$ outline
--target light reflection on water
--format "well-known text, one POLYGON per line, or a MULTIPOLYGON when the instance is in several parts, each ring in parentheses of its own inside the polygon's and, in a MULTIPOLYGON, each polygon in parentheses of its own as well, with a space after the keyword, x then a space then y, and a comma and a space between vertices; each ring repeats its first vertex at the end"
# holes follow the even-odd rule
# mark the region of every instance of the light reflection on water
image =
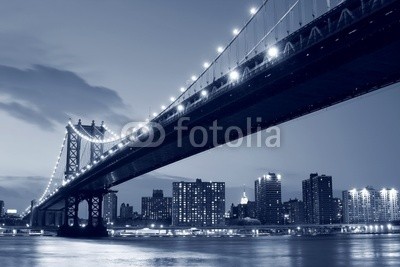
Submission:
POLYGON ((345 236, 289 237, 290 236, 247 238, 195 238, 191 237, 181 238, 111 238, 95 240, 73 239, 50 237, 0 237, 0 267, 13 266, 77 266, 81 267, 102 266, 260 266, 321 266, 325 267, 336 266, 400 266, 400 235, 350 235, 345 236))

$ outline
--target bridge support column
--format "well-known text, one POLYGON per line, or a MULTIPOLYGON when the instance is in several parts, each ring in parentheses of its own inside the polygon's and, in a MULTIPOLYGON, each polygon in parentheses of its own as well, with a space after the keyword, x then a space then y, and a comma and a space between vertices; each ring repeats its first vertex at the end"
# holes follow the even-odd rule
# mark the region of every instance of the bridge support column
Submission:
POLYGON ((103 224, 102 215, 102 206, 103 196, 108 190, 100 190, 98 191, 82 191, 75 195, 68 196, 65 201, 64 224, 59 228, 58 233, 59 236, 68 237, 104 237, 108 236, 107 229, 103 224), (87 201, 88 205, 88 224, 82 228, 79 224, 78 210, 80 201, 87 201))

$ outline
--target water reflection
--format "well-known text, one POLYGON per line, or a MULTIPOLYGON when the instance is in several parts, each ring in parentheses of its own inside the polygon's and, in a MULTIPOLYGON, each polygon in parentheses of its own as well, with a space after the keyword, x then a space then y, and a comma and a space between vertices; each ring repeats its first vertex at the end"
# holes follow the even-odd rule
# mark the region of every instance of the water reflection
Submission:
POLYGON ((112 238, 95 240, 69 239, 50 237, 0 237, 0 260, 1 266, 96 266, 240 266, 322 266, 326 267, 335 266, 397 266, 400 261, 400 235, 350 235, 343 236, 289 237, 290 236, 253 238, 195 238, 191 237, 181 238, 112 238))

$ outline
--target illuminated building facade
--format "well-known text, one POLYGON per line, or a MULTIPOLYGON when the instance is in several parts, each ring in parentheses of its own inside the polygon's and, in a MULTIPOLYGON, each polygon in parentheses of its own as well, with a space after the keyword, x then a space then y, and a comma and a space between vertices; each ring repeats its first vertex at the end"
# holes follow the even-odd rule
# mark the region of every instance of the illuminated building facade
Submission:
POLYGON ((283 203, 283 221, 285 225, 288 224, 301 224, 305 223, 304 204, 303 202, 298 200, 299 199, 291 199, 288 201, 283 203))
POLYGON ((255 197, 257 218, 262 224, 266 224, 270 225, 283 223, 281 215, 281 174, 270 173, 258 178, 255 182, 255 197))
POLYGON ((117 217, 117 206, 118 198, 116 194, 117 193, 111 192, 104 196, 103 203, 103 210, 104 222, 107 223, 113 223, 116 221, 117 217))
POLYGON ((172 212, 172 224, 175 226, 211 226, 224 225, 225 203, 225 182, 204 182, 200 179, 197 179, 196 182, 173 182, 173 189, 172 212))
POLYGON ((159 221, 169 221, 170 224, 172 213, 172 197, 164 197, 163 190, 153 190, 153 194, 152 197, 142 197, 142 203, 141 207, 143 220, 144 219, 159 221))
POLYGON ((385 188, 379 191, 374 189, 375 188, 369 186, 360 190, 355 189, 343 191, 343 195, 344 223, 362 223, 385 222, 400 220, 398 192, 396 189, 387 189, 385 188))
POLYGON ((306 223, 313 224, 331 224, 333 215, 332 192, 332 177, 324 175, 318 175, 318 173, 311 173, 309 179, 303 180, 302 185, 303 196, 303 200, 305 208, 305 219, 306 223))

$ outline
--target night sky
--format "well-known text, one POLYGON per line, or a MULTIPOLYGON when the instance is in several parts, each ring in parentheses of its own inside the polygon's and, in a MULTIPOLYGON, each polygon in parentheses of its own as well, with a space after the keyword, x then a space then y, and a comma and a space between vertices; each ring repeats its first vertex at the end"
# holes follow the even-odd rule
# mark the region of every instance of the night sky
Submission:
MULTIPOLYGON (((6 200, 6 208, 24 209, 32 198, 38 198, 44 188, 55 162, 69 117, 83 119, 85 123, 104 120, 117 131, 126 123, 132 121, 143 121, 151 110, 156 109, 172 95, 177 95, 179 89, 191 75, 200 73, 203 61, 214 59, 216 46, 227 44, 232 37, 232 28, 242 26, 249 17, 249 8, 258 5, 263 1, 225 0, 180 1, 176 0, 96 1, 50 1, 0 1, 0 121, 1 125, 0 152, 0 199, 6 200)), ((244 183, 252 200, 254 179, 267 172, 280 172, 283 177, 283 200, 293 197, 301 197, 301 180, 306 179, 312 171, 332 175, 335 196, 342 190, 355 187, 360 188, 371 185, 379 189, 383 186, 400 188, 400 104, 400 85, 395 85, 280 125, 282 135, 281 148, 217 148, 181 161, 118 186, 120 202, 129 202, 138 210, 140 198, 144 195, 150 195, 153 188, 166 189, 167 196, 171 194, 172 181, 200 179, 227 182, 227 203, 239 201, 244 183)))

